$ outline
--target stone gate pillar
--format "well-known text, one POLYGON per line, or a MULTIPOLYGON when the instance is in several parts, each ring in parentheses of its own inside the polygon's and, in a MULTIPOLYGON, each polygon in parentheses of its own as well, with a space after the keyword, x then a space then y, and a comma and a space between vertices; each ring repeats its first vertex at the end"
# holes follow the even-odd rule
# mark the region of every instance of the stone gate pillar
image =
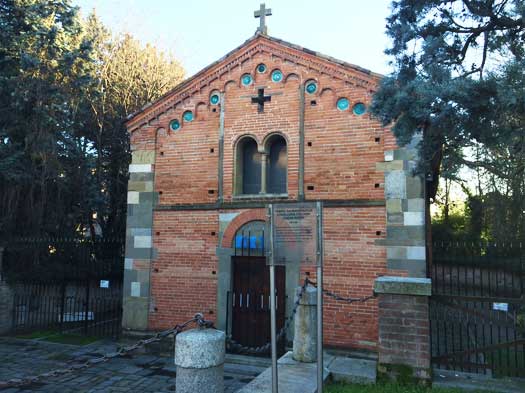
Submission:
POLYGON ((400 149, 385 152, 385 161, 377 164, 377 169, 385 172, 386 228, 386 238, 379 241, 386 248, 387 264, 390 277, 379 277, 375 283, 375 290, 378 295, 379 347, 378 378, 382 377, 403 382, 411 381, 416 382, 422 381, 426 384, 431 382, 430 355, 430 337, 428 299, 431 289, 431 281, 427 278, 425 213, 426 209, 425 178, 416 173, 418 158, 418 145, 422 135, 416 135, 410 144, 400 149))

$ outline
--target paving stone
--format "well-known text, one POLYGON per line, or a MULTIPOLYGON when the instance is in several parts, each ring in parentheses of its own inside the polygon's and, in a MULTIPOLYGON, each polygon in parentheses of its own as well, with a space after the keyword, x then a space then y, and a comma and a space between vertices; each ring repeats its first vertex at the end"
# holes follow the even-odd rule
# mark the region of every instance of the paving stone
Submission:
MULTIPOLYGON (((280 391, 288 393, 314 393, 317 389, 317 363, 303 363, 293 360, 292 352, 289 352, 279 359, 278 382, 280 391)), ((271 393, 271 382, 272 370, 269 368, 247 385, 241 388, 238 393, 271 393)), ((325 381, 329 374, 328 369, 326 367, 331 361, 327 357, 325 367, 324 377, 325 381)))
MULTIPOLYGON (((25 392, 48 393, 100 393, 133 393, 137 392, 150 393, 167 393, 175 391, 175 366, 172 357, 138 353, 128 358, 117 358, 75 373, 47 379, 42 384, 23 389, 15 388, 2 391, 2 393, 20 393, 25 392)), ((28 340, 0 337, 0 381, 41 373, 64 367, 70 363, 58 359, 94 358, 108 352, 113 352, 120 346, 114 342, 102 341, 82 347, 28 340)), ((237 364, 226 362, 227 376, 224 381, 225 393, 234 393, 247 384, 256 376, 265 369, 266 360, 256 359, 249 357, 235 357, 237 364)))

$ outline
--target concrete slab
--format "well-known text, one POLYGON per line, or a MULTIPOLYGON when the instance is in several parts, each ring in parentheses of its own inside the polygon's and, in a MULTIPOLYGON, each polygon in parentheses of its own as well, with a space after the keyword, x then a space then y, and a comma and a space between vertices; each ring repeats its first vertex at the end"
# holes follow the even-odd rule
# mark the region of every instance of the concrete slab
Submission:
MULTIPOLYGON (((317 389, 317 363, 303 363, 293 360, 292 352, 288 352, 278 360, 278 376, 279 390, 288 393, 315 393, 317 389)), ((271 366, 247 385, 240 389, 237 393, 271 393, 271 366)), ((325 359, 324 381, 328 378, 329 373, 328 368, 334 358, 329 355, 325 355, 325 359)))
POLYGON ((492 378, 491 376, 478 374, 468 373, 446 370, 434 369, 433 376, 433 387, 454 388, 462 389, 466 391, 508 393, 521 393, 525 392, 525 380, 506 378, 492 378))
POLYGON ((329 370, 334 381, 339 381, 348 383, 365 384, 374 384, 376 381, 376 361, 363 359, 352 358, 336 357, 330 365, 329 370))

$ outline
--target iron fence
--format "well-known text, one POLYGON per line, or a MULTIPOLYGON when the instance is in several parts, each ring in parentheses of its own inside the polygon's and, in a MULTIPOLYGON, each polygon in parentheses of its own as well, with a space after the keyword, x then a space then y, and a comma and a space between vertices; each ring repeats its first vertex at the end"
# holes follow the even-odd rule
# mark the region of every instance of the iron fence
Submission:
POLYGON ((84 239, 48 238, 38 239, 18 239, 8 242, 3 254, 2 275, 7 281, 13 292, 13 302, 12 331, 17 334, 29 333, 38 331, 40 335, 63 333, 79 335, 105 337, 118 337, 121 329, 122 307, 122 287, 124 260, 124 242, 119 239, 104 239, 93 241, 84 239))
POLYGON ((521 244, 473 243, 440 243, 433 245, 430 273, 433 285, 430 306, 432 360, 437 367, 463 371, 490 374, 494 376, 525 376, 525 250, 521 244))

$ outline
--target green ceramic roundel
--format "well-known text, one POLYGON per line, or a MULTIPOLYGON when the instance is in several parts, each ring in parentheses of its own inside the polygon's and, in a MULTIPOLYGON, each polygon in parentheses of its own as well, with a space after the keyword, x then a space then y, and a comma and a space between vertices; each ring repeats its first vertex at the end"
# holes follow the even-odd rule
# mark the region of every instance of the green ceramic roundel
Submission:
POLYGON ((174 119, 172 120, 171 120, 169 125, 171 130, 173 131, 177 131, 180 127, 180 123, 178 119, 174 119))
POLYGON ((340 98, 337 102, 337 108, 342 111, 344 111, 348 109, 349 107, 349 100, 346 98, 340 98))
POLYGON ((193 121, 193 115, 192 111, 185 111, 183 114, 183 118, 185 122, 189 122, 193 121))
POLYGON ((272 81, 277 82, 278 82, 282 81, 283 77, 283 75, 281 71, 279 70, 274 70, 271 75, 272 81))
POLYGON ((249 74, 244 74, 241 79, 243 85, 247 86, 251 84, 253 80, 251 75, 249 74))
POLYGON ((257 72, 262 73, 266 72, 267 68, 266 65, 261 63, 257 67, 257 72))
POLYGON ((219 94, 215 93, 216 94, 212 94, 210 98, 210 102, 212 105, 216 105, 220 102, 220 98, 219 94))
POLYGON ((365 104, 361 103, 356 103, 353 108, 353 113, 356 115, 363 115, 365 112, 366 114, 366 108, 365 104))
POLYGON ((311 81, 313 82, 308 82, 306 86, 306 92, 309 94, 314 94, 317 90, 317 86, 316 82, 315 82, 311 81))

